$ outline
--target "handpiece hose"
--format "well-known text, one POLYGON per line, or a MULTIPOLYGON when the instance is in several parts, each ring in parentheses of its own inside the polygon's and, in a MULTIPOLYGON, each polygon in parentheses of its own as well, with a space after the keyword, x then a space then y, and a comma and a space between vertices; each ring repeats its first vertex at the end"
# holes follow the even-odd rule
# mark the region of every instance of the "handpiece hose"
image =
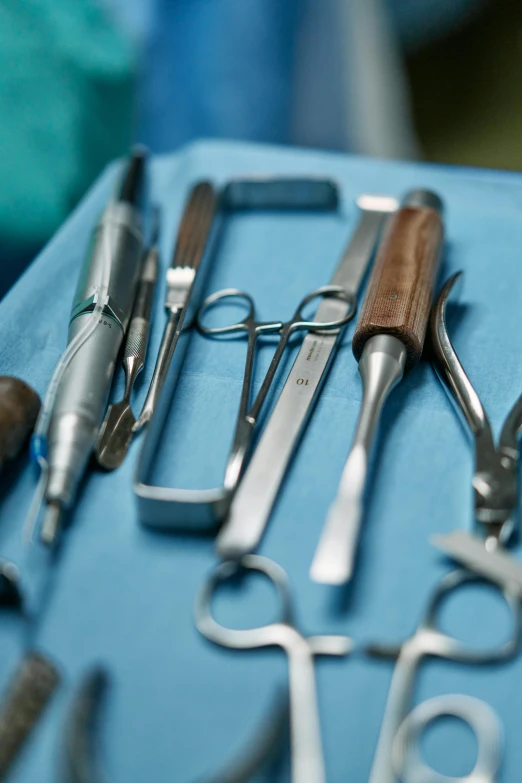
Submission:
POLYGON ((48 478, 44 501, 47 506, 40 535, 44 543, 53 544, 59 532, 64 511, 72 505, 93 448, 104 415, 117 357, 131 314, 140 272, 142 252, 142 233, 140 209, 145 163, 144 151, 139 150, 133 154, 117 194, 105 210, 95 232, 89 253, 85 261, 73 305, 68 337, 69 344, 84 327, 85 319, 92 317, 106 255, 110 253, 110 272, 107 302, 94 330, 73 357, 64 372, 55 396, 47 437, 48 478))

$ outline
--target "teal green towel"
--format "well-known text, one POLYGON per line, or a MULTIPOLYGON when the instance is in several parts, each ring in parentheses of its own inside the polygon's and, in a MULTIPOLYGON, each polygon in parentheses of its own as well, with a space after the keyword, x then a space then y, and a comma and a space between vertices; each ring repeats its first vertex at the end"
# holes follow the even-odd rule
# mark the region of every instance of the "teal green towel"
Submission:
POLYGON ((132 103, 136 58, 131 44, 109 16, 91 0, 75 3, 65 0, 4 0, 0 5, 0 173, 0 241, 5 245, 23 247, 34 246, 46 240, 60 223, 107 161, 125 152, 131 137, 132 103))

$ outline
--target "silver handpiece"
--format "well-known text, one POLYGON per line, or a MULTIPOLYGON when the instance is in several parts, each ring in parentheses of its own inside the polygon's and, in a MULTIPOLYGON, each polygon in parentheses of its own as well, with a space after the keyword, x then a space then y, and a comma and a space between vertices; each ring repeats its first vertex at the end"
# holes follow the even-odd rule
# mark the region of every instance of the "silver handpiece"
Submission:
MULTIPOLYGON (((225 523, 219 534, 216 542, 218 553, 222 557, 255 551, 262 536, 289 463, 318 395, 332 358, 342 336, 342 329, 334 333, 310 333, 305 336, 301 348, 234 497, 225 523)), ((353 235, 331 280, 331 285, 340 286, 355 298, 365 276, 381 228, 387 216, 398 208, 398 201, 392 197, 366 194, 358 198, 357 203, 360 210, 360 219, 353 235)), ((322 300, 315 317, 316 322, 342 318, 350 312, 349 305, 337 298, 329 297, 322 300)))
POLYGON ((87 256, 74 301, 68 337, 69 344, 82 329, 86 318, 91 317, 107 252, 110 252, 110 277, 107 303, 94 331, 78 350, 64 371, 54 402, 47 438, 48 479, 44 499, 46 510, 41 530, 42 542, 53 545, 59 531, 63 514, 73 503, 78 486, 85 470, 104 414, 118 352, 131 315, 140 269, 142 249, 141 220, 139 206, 143 189, 145 154, 140 150, 133 154, 118 192, 104 212, 96 230, 91 253, 87 256))

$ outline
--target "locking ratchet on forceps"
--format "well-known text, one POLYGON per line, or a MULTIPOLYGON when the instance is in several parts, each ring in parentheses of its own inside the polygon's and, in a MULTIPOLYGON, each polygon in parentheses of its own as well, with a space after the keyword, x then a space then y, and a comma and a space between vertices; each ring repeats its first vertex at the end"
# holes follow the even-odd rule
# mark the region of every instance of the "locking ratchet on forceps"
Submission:
POLYGON ((457 272, 446 281, 432 310, 430 326, 435 362, 435 368, 443 386, 460 412, 474 440, 475 466, 473 479, 475 518, 485 531, 487 548, 495 548, 497 544, 507 542, 513 530, 518 492, 519 439, 522 429, 522 394, 518 397, 504 421, 497 447, 486 412, 459 359, 448 335, 446 321, 446 306, 456 283, 461 279, 462 272, 457 272))

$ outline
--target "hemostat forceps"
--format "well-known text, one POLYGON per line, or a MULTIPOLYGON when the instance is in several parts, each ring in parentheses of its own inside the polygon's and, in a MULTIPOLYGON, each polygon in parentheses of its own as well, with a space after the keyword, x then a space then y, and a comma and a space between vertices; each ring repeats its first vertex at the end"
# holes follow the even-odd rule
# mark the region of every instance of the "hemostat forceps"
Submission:
POLYGON ((332 331, 340 329, 352 318, 356 305, 355 296, 347 293, 339 286, 325 286, 317 289, 302 299, 291 319, 285 322, 278 321, 264 322, 255 320, 255 308, 253 299, 250 295, 237 289, 224 289, 213 294, 206 299, 197 315, 197 327, 202 334, 210 336, 227 335, 238 333, 246 333, 248 340, 247 355, 237 423, 231 451, 228 460, 225 474, 224 487, 228 496, 234 491, 239 481, 245 459, 250 449, 255 426, 281 360, 290 338, 293 333, 300 330, 317 331, 332 331), (269 333, 280 335, 276 349, 259 391, 251 405, 250 401, 255 354, 257 341, 260 336, 269 333), (349 305, 348 313, 342 318, 331 321, 317 321, 306 319, 303 313, 304 308, 316 298, 336 297, 349 305), (204 317, 210 309, 233 300, 242 302, 248 307, 246 316, 235 323, 222 326, 207 326, 204 317))
MULTIPOLYGON (((468 583, 484 581, 481 577, 465 569, 458 569, 446 575, 437 586, 430 599, 424 618, 413 635, 399 646, 374 644, 367 647, 367 652, 372 656, 397 659, 389 692, 377 747, 368 783, 397 783, 395 756, 397 752, 394 746, 406 729, 400 729, 409 714, 416 672, 423 658, 429 656, 470 664, 491 664, 510 660, 518 650, 521 629, 519 599, 520 595, 516 585, 498 586, 512 614, 512 633, 508 640, 494 648, 482 650, 468 647, 460 641, 440 631, 437 626, 437 612, 449 593, 468 583)), ((473 731, 474 725, 465 712, 451 707, 446 701, 438 715, 455 715, 467 722, 473 731)), ((495 768, 489 778, 468 777, 468 783, 486 783, 494 780, 495 768)), ((434 772, 432 778, 415 777, 416 781, 427 780, 441 782, 445 779, 434 772)), ((402 777, 407 783, 414 780, 410 777, 402 777)), ((435 715, 431 715, 430 720, 434 719, 435 715)))
POLYGON ((290 594, 286 573, 278 564, 266 558, 255 555, 246 555, 239 561, 229 561, 219 564, 203 587, 196 601, 195 616, 198 629, 209 640, 221 646, 236 649, 252 649, 279 645, 286 653, 289 661, 291 742, 292 756, 292 783, 325 783, 325 775, 317 706, 313 657, 318 654, 341 656, 347 655, 351 648, 351 640, 344 636, 325 635, 305 638, 293 624, 290 594), (221 583, 245 571, 256 571, 266 575, 275 585, 281 600, 281 620, 262 627, 245 630, 237 630, 224 627, 216 622, 211 613, 211 602, 215 591, 221 583))
POLYGON ((446 307, 451 291, 463 273, 459 272, 450 277, 443 287, 433 307, 431 318, 431 334, 435 358, 435 368, 444 386, 461 412, 475 441, 475 470, 473 478, 475 518, 484 528, 487 548, 491 549, 508 540, 514 527, 514 514, 517 503, 517 474, 519 454, 518 440, 522 429, 522 395, 517 399, 505 420, 497 447, 494 441, 490 423, 478 396, 464 370, 449 338, 446 325, 446 307))

